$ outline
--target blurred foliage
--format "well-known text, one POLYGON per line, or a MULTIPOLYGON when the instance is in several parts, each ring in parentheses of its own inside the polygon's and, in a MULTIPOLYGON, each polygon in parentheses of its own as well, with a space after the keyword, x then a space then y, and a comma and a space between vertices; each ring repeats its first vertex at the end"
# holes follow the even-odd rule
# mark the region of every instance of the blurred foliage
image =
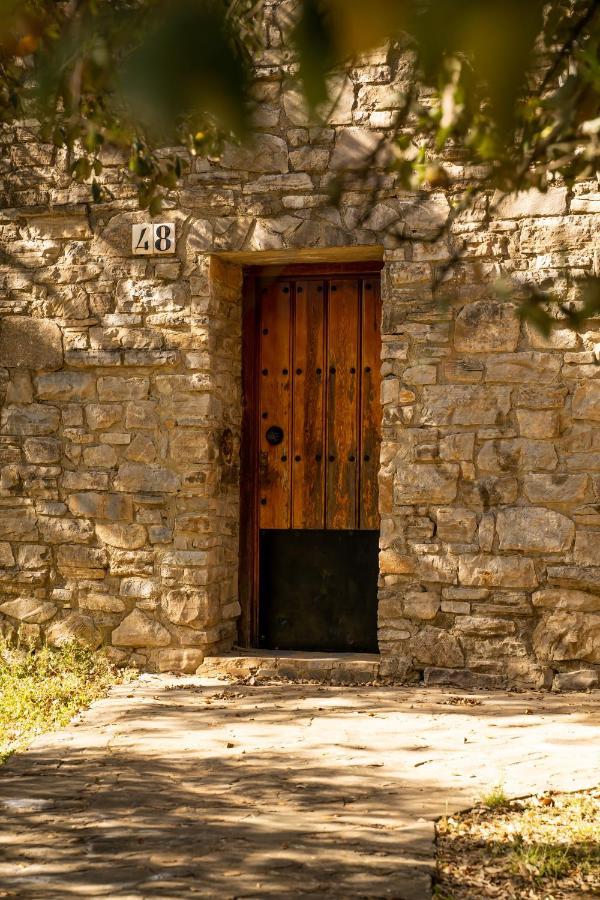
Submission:
MULTIPOLYGON (((454 197, 454 215, 471 206, 482 192, 497 191, 496 196, 533 187, 544 191, 557 180, 571 186, 576 180, 597 179, 600 163, 600 2, 594 0, 325 0, 286 0, 285 10, 292 22, 290 36, 299 64, 288 77, 298 80, 314 112, 327 96, 327 79, 333 68, 350 65, 359 55, 382 45, 412 61, 412 86, 398 86, 397 116, 389 133, 396 151, 393 166, 403 187, 417 191, 452 186, 452 162, 476 167, 468 187, 454 197)), ((190 155, 218 156, 225 140, 244 140, 251 120, 252 63, 262 51, 265 31, 260 0, 0 0, 0 118, 7 122, 33 117, 41 121, 45 138, 68 151, 73 179, 89 183, 96 202, 109 197, 102 183, 103 149, 111 145, 127 152, 127 175, 137 184, 140 206, 157 215, 163 199, 183 175, 190 155)), ((600 291, 592 277, 576 306, 560 310, 573 328, 600 310, 600 291)), ((547 332, 553 324, 545 306, 554 299, 532 290, 523 308, 524 315, 547 332)))

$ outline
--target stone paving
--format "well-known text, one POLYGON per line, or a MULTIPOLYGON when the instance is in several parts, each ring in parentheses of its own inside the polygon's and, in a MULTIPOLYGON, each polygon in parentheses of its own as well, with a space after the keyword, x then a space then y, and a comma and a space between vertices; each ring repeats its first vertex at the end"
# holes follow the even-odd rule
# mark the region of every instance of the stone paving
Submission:
POLYGON ((41 738, 0 770, 0 898, 106 897, 123 899, 204 897, 225 898, 306 897, 423 899, 431 896, 434 867, 434 819, 471 804, 500 781, 511 796, 551 789, 576 789, 600 783, 599 694, 559 695, 536 693, 459 693, 448 689, 218 681, 214 678, 146 675, 133 685, 119 686, 66 729, 41 738))

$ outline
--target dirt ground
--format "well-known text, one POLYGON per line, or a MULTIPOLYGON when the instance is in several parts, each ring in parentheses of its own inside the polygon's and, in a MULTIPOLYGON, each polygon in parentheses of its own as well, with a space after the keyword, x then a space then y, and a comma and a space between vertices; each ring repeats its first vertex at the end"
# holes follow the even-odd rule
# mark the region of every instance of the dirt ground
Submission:
POLYGON ((270 897, 391 898, 413 900, 430 897, 435 864, 434 820, 470 806, 498 783, 511 798, 548 790, 572 790, 600 784, 599 694, 465 693, 445 689, 276 683, 239 684, 198 677, 142 676, 135 684, 117 686, 68 728, 43 737, 0 769, 0 897, 31 898, 105 897, 132 900, 147 898, 259 898, 270 897))

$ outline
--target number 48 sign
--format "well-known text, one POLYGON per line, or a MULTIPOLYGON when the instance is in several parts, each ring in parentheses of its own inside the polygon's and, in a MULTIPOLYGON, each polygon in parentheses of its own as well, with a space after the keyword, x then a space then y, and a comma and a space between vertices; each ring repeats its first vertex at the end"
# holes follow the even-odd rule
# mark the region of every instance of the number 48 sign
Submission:
POLYGON ((132 224, 132 254, 137 255, 163 255, 175 253, 175 223, 161 223, 151 224, 132 224))

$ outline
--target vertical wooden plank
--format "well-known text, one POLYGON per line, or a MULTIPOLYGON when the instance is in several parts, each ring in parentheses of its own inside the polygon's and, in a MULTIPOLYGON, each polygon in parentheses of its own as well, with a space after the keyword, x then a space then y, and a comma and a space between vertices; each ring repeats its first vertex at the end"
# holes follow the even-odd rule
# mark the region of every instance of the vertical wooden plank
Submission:
POLYGON ((378 480, 382 413, 380 399, 381 365, 381 317, 380 284, 379 276, 362 278, 361 355, 361 411, 360 415, 361 433, 359 494, 360 498, 359 527, 365 529, 379 529, 378 494, 378 480))
POLYGON ((273 282, 260 288, 260 361, 258 375, 260 401, 259 406, 259 528, 290 528, 290 517, 291 379, 291 297, 290 282, 273 282), (275 425, 283 430, 283 442, 273 445, 267 439, 267 431, 275 425))
POLYGON ((258 639, 258 618, 259 614, 258 595, 258 534, 257 483, 258 469, 257 462, 258 452, 257 409, 258 403, 256 370, 258 359, 258 321, 256 297, 256 277, 251 276, 244 279, 242 315, 242 427, 240 497, 240 548, 239 593, 241 608, 238 639, 243 647, 255 647, 258 639))
POLYGON ((327 351, 328 379, 327 402, 327 458, 326 528, 352 529, 357 527, 358 521, 357 489, 358 485, 358 461, 359 359, 359 279, 330 279, 327 310, 328 322, 327 351))
POLYGON ((293 404, 292 501, 292 527, 302 529, 324 529, 325 492, 324 387, 325 382, 324 363, 324 283, 315 281, 298 281, 295 288, 293 342, 293 404))

